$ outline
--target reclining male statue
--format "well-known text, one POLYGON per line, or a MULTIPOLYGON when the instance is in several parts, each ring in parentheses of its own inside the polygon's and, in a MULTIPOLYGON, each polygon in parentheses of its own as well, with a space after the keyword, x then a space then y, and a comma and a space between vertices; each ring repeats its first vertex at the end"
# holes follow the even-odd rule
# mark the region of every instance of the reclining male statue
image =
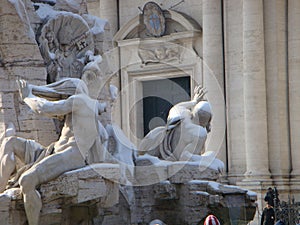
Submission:
POLYGON ((166 126, 158 127, 150 131, 140 143, 139 150, 164 160, 173 161, 201 161, 199 154, 203 153, 206 139, 207 139, 207 135, 210 131, 211 127, 210 123, 212 118, 211 108, 209 102, 204 99, 205 89, 199 86, 195 88, 194 98, 191 101, 181 102, 175 105, 170 109, 166 126))
POLYGON ((86 85, 82 80, 73 78, 67 78, 49 85, 41 86, 29 85, 25 80, 19 80, 18 83, 20 95, 27 105, 36 113, 50 117, 64 117, 65 121, 59 140, 47 148, 44 147, 35 141, 13 136, 4 139, 0 149, 0 193, 4 191, 11 175, 14 171, 16 166, 16 157, 31 167, 21 174, 18 180, 24 200, 24 205, 29 225, 38 225, 39 221, 39 216, 42 205, 41 197, 36 189, 37 185, 51 180, 68 171, 83 167, 87 164, 87 159, 90 152, 95 146, 99 149, 107 137, 103 137, 101 142, 101 132, 104 128, 98 121, 97 116, 105 110, 106 104, 93 99, 88 96, 88 89, 86 85))

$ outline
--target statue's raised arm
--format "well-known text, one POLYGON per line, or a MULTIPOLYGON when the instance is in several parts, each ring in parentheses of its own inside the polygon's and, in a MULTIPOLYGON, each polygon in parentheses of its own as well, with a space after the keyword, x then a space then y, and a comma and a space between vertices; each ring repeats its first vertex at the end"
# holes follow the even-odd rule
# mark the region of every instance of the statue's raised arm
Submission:
MULTIPOLYGON (((17 82, 19 89, 20 96, 23 100, 35 113, 43 115, 49 117, 56 117, 66 115, 72 112, 73 104, 73 98, 71 97, 65 98, 67 99, 62 98, 61 100, 55 101, 48 100, 47 96, 43 98, 37 96, 32 93, 34 88, 36 93, 46 93, 50 89, 51 91, 50 90, 48 94, 50 97, 52 92, 55 93, 53 90, 46 86, 42 87, 40 87, 33 85, 28 84, 27 81, 23 80, 17 80, 17 82)), ((59 96, 59 93, 55 94, 59 96)))

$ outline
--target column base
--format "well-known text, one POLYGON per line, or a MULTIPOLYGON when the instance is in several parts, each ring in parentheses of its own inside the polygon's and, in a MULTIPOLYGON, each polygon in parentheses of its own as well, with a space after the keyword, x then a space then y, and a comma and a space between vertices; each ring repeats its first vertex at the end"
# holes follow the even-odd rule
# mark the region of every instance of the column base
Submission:
POLYGON ((247 171, 244 175, 245 179, 244 177, 243 181, 258 181, 265 182, 265 181, 267 182, 271 180, 271 176, 270 172, 264 171, 265 172, 255 171, 247 171))
POLYGON ((291 173, 291 177, 290 175, 291 179, 293 179, 300 180, 300 170, 293 170, 291 173))

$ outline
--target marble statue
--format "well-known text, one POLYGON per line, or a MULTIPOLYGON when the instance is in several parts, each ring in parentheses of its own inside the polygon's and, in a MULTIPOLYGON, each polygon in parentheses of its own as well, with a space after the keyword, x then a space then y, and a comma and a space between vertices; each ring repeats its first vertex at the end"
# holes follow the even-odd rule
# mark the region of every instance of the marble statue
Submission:
POLYGON ((134 176, 135 160, 137 157, 137 152, 138 152, 137 148, 127 137, 119 126, 113 123, 111 124, 107 124, 105 128, 109 136, 110 137, 114 140, 115 144, 115 148, 112 150, 108 149, 108 152, 112 152, 111 153, 105 156, 105 161, 111 162, 114 163, 118 163, 120 166, 121 172, 121 176, 120 183, 123 184, 128 185, 132 185, 131 181, 134 176), (127 172, 128 170, 129 174, 127 172))
POLYGON ((39 46, 47 68, 48 78, 48 83, 54 82, 60 79, 68 77, 77 78, 81 78, 82 71, 86 63, 85 60, 85 55, 87 51, 94 51, 94 44, 91 32, 88 25, 81 16, 65 12, 63 13, 59 13, 48 21, 43 27, 39 39, 39 46))
POLYGON ((195 161, 199 160, 198 155, 203 153, 205 143, 207 136, 211 129, 210 124, 212 117, 210 104, 204 99, 205 93, 205 89, 199 86, 195 88, 194 98, 190 101, 185 102, 181 102, 172 107, 169 112, 166 126, 158 127, 150 131, 140 143, 139 150, 140 150, 164 160, 173 161, 179 161, 184 160, 191 161, 195 161))
MULTIPOLYGON (((126 171, 130 171, 130 176, 134 176, 133 169, 135 165, 134 161, 136 157, 137 152, 137 148, 127 137, 122 130, 117 124, 113 123, 109 123, 105 125, 105 128, 101 129, 102 135, 106 137, 105 140, 111 138, 114 143, 113 147, 108 146, 106 140, 104 143, 105 149, 106 149, 104 157, 105 162, 118 163, 121 169, 121 178, 120 182, 123 184, 129 184, 129 179, 126 171)), ((87 52, 88 61, 90 61, 83 69, 82 80, 87 84, 89 91, 89 95, 93 98, 97 98, 99 94, 99 90, 101 90, 108 81, 111 77, 107 76, 101 71, 100 66, 102 61, 102 57, 100 55, 94 56, 87 52)), ((112 105, 118 96, 118 90, 115 86, 110 84, 108 88, 112 105)))
MULTIPOLYGON (((193 100, 175 105, 170 111, 167 125, 153 130, 143 139, 140 147, 136 148, 117 125, 113 123, 111 117, 112 105, 118 97, 118 89, 110 83, 112 71, 119 74, 119 52, 112 48, 113 23, 88 14, 87 5, 92 6, 95 2, 83 0, 51 0, 33 1, 9 0, 0 2, 4 9, 0 12, 6 37, 1 58, 1 103, 4 112, 1 131, 7 123, 7 128, 0 136, 0 224, 12 225, 27 224, 31 225, 115 224, 198 224, 212 209, 224 224, 237 221, 246 224, 253 218, 256 209, 255 194, 239 188, 216 183, 220 176, 220 170, 225 166, 206 152, 202 154, 207 136, 210 130, 211 110, 203 88, 197 87, 193 100), (62 127, 57 126, 57 134, 52 134, 54 127, 51 119, 40 119, 39 115, 62 121, 62 127), (20 77, 26 80, 18 80, 19 92, 24 104, 20 104, 14 80, 20 77), (145 151, 151 155, 136 156, 138 150, 145 151), (47 82, 47 85, 35 86, 31 82, 47 82), (38 115, 34 116, 26 115, 29 108, 38 115), (48 146, 41 145, 56 140, 59 135, 58 140, 48 146), (27 139, 26 137, 38 136, 36 140, 27 139), (237 211, 237 218, 229 218, 237 211), (106 60, 102 65, 102 56, 106 60)), ((170 10, 163 10, 152 1, 145 5, 139 25, 148 25, 144 31, 128 35, 144 37, 138 45, 139 49, 137 53, 143 68, 150 71, 153 66, 145 64, 166 64, 172 66, 190 59, 185 50, 193 48, 200 43, 192 43, 189 38, 182 42, 188 28, 193 29, 196 36, 200 29, 189 22, 187 27, 176 20, 182 19, 187 22, 185 16, 170 10), (159 37, 164 34, 165 25, 168 25, 169 43, 163 40, 155 43, 146 40, 151 36, 159 37)), ((119 83, 121 89, 126 87, 119 83)))
POLYGON ((101 142, 98 129, 103 129, 99 126, 100 122, 96 120, 98 115, 105 111, 106 103, 100 103, 96 100, 88 97, 88 89, 85 83, 81 80, 74 78, 69 78, 44 86, 37 86, 31 85, 22 79, 18 81, 20 96, 31 109, 38 114, 44 115, 48 117, 65 117, 64 125, 59 140, 47 148, 32 140, 29 140, 14 136, 5 138, 1 146, 0 158, 1 162, 0 167, 0 192, 4 191, 9 178, 15 169, 16 165, 16 157, 26 164, 31 166, 24 171, 18 180, 23 195, 26 214, 30 225, 37 225, 42 204, 39 194, 36 189, 36 186, 51 180, 57 177, 64 172, 84 167, 87 163, 91 149, 97 146, 97 152, 101 152, 99 148, 101 142))
MULTIPOLYGON (((0 193, 6 189, 11 187, 15 187, 19 185, 23 194, 25 210, 28 219, 29 225, 37 225, 40 211, 42 206, 40 195, 36 190, 36 186, 54 179, 65 172, 80 168, 92 163, 106 162, 119 163, 120 167, 123 172, 119 182, 129 184, 129 180, 126 176, 127 169, 133 177, 133 171, 136 148, 125 135, 121 129, 115 124, 108 124, 104 127, 100 121, 99 115, 107 110, 107 102, 98 102, 97 96, 107 80, 107 78, 102 74, 99 66, 102 61, 102 56, 98 56, 89 57, 91 61, 84 67, 83 72, 82 79, 72 78, 65 78, 50 84, 42 86, 38 86, 29 84, 24 80, 17 81, 21 98, 35 113, 51 118, 61 119, 64 123, 59 140, 47 147, 43 146, 36 141, 14 136, 12 131, 13 127, 9 126, 7 130, 2 136, 2 144, 0 150, 0 193), (108 141, 111 136, 115 143, 114 149, 109 149, 108 141), (16 158, 25 165, 19 169, 16 158), (17 169, 17 173, 13 172, 17 169)), ((112 102, 117 98, 117 88, 110 84, 109 89, 112 102)))

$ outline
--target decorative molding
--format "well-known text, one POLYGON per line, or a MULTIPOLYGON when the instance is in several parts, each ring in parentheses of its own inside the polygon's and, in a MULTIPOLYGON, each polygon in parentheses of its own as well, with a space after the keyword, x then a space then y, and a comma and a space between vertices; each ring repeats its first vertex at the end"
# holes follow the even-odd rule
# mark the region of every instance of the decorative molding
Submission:
MULTIPOLYGON (((190 19, 178 12, 171 10, 166 11, 169 13, 170 18, 168 18, 168 19, 178 23, 184 27, 185 31, 178 32, 180 33, 184 33, 189 32, 187 33, 194 32, 199 33, 203 32, 201 26, 191 19, 190 19)), ((140 25, 141 19, 140 17, 143 15, 139 14, 133 18, 127 23, 123 26, 121 28, 116 34, 113 39, 113 42, 117 44, 121 41, 125 41, 127 36, 135 29, 140 25)), ((166 36, 163 36, 159 38, 162 38, 166 36)), ((175 33, 174 33, 170 35, 177 34, 175 33)), ((152 38, 154 37, 149 37, 152 38)))

